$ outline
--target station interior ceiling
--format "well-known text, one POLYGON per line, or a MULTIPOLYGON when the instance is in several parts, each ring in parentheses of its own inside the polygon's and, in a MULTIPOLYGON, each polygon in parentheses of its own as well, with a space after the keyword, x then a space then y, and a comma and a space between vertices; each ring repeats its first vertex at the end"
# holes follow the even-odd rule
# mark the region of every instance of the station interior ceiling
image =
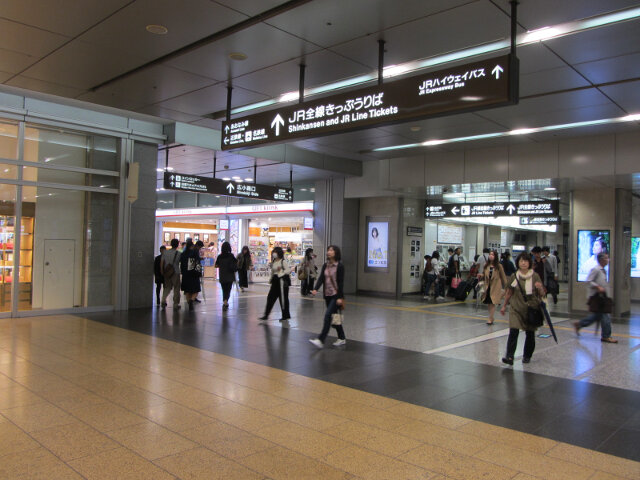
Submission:
MULTIPOLYGON (((233 85, 232 108, 241 107, 299 91, 299 64, 305 64, 305 87, 311 88, 374 73, 378 70, 378 40, 385 40, 384 65, 390 73, 392 67, 449 54, 460 58, 432 69, 503 55, 506 49, 470 56, 465 53, 510 37, 510 2, 506 0, 194 0, 185 3, 168 0, 61 0, 54 2, 27 0, 4 3, 0 16, 0 84, 132 111, 140 115, 219 129, 227 103, 227 85, 233 85)), ((291 142, 298 148, 328 155, 363 161, 460 149, 490 147, 612 133, 640 131, 640 119, 601 124, 383 152, 373 149, 426 141, 633 116, 640 113, 640 2, 627 0, 519 0, 517 18, 518 40, 537 34, 541 41, 524 42, 516 48, 520 63, 520 101, 515 105, 389 125, 354 132, 291 142), (574 30, 561 32, 568 24, 574 30)), ((554 179, 548 180, 445 186, 399 192, 411 196, 446 199, 445 194, 466 194, 465 201, 505 195, 517 198, 527 195, 550 196, 552 186, 559 195, 574 188, 579 179, 554 179)), ((258 165, 258 183, 287 184, 292 167, 294 182, 308 184, 335 176, 333 172, 252 157, 239 152, 216 152, 218 168, 252 178, 254 165, 258 165)), ((208 176, 213 174, 213 151, 191 146, 170 148, 170 165, 177 171, 208 176)), ((603 186, 622 186, 640 192, 639 176, 600 178, 603 186)), ((158 152, 158 169, 165 167, 165 151, 158 152)))

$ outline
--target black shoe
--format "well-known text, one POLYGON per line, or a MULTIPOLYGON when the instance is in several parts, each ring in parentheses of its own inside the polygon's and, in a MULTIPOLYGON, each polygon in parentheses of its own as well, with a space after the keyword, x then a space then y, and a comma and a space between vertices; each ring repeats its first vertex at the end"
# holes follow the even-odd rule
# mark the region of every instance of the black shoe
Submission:
POLYGON ((229 306, 228 304, 223 304, 222 309, 224 311, 228 310, 229 306))
POLYGON ((196 298, 195 300, 194 298, 194 302, 198 303, 202 303, 201 302, 200 300, 196 298))
POLYGON ((167 303, 165 302, 164 301, 161 305, 161 308, 164 309, 167 307, 167 303))
POLYGON ((264 321, 268 320, 268 316, 265 315, 260 317, 259 318, 260 321, 264 321))
POLYGON ((287 321, 291 319, 291 318, 289 315, 288 317, 284 317, 280 319, 279 318, 279 322, 287 321))
POLYGON ((513 358, 509 357, 503 357, 502 360, 502 362, 509 365, 513 365, 513 358))
POLYGON ((193 301, 189 301, 188 304, 190 312, 194 310, 194 306, 193 301))
POLYGON ((527 364, 530 363, 531 359, 530 357, 523 357, 522 362, 523 363, 527 364))

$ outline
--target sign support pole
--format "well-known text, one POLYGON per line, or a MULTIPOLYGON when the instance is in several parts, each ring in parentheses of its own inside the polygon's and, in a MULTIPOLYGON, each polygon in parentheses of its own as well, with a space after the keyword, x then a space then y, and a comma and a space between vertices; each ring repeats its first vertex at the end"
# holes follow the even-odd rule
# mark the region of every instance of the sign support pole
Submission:
POLYGON ((510 50, 511 55, 515 57, 516 53, 516 46, 517 24, 517 10, 518 0, 510 0, 511 8, 511 52, 510 50))
POLYGON ((169 148, 165 149, 165 171, 168 171, 169 161, 169 148))
POLYGON ((517 6, 519 2, 518 0, 510 0, 511 8, 511 41, 509 67, 512 73, 509 82, 509 88, 510 96, 515 104, 519 103, 519 61, 516 55, 517 19, 517 6))
POLYGON ((213 177, 215 180, 216 176, 217 164, 217 160, 216 151, 214 151, 213 164, 213 177))
POLYGON ((304 64, 300 64, 299 66, 300 70, 299 75, 299 103, 303 103, 304 99, 304 91, 305 77, 305 73, 306 65, 304 64))
POLYGON ((233 88, 230 84, 227 87, 227 101, 226 116, 226 120, 229 121, 231 120, 231 114, 232 96, 232 92, 233 88))
POLYGON ((256 184, 257 182, 257 159, 254 159, 254 182, 252 183, 256 184))
POLYGON ((378 84, 381 85, 383 84, 383 77, 384 57, 384 53, 385 51, 384 46, 386 42, 384 40, 380 39, 378 41, 379 48, 378 55, 378 84))

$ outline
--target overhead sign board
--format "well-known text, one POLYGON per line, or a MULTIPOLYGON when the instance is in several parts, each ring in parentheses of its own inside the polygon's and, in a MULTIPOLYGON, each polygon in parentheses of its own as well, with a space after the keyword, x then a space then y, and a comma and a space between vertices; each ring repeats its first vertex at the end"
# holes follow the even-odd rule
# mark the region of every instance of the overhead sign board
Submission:
POLYGON ((242 149, 264 144, 345 132, 353 130, 464 111, 474 111, 480 109, 517 103, 518 59, 510 55, 507 55, 425 73, 312 101, 284 106, 280 108, 222 122, 221 150, 242 149))
POLYGON ((429 219, 448 218, 468 218, 491 217, 525 217, 558 216, 559 205, 557 200, 551 201, 517 202, 478 203, 460 204, 449 204, 427 205, 425 209, 425 218, 429 219))
POLYGON ((289 188, 273 187, 273 186, 222 180, 173 172, 164 172, 164 189, 173 190, 194 192, 245 198, 289 202, 293 202, 293 190, 289 188))
POLYGON ((520 217, 520 225, 545 225, 560 224, 560 216, 546 216, 544 217, 520 217))

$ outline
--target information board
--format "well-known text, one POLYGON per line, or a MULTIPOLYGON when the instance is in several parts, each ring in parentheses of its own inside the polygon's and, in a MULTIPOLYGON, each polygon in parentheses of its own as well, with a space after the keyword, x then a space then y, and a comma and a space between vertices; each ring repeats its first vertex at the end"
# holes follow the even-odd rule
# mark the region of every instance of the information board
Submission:
POLYGON ((221 150, 242 149, 264 144, 314 137, 411 120, 455 112, 476 111, 485 108, 517 103, 518 59, 511 54, 417 75, 326 97, 318 100, 283 106, 276 109, 222 122, 221 150))
POLYGON ((542 216, 551 217, 558 217, 559 202, 555 200, 548 201, 516 202, 505 202, 457 204, 446 204, 426 205, 425 210, 425 218, 431 219, 436 218, 465 218, 500 217, 538 217, 542 216))
POLYGON ((293 202, 293 190, 289 188, 275 187, 267 185, 229 181, 174 172, 164 172, 164 188, 168 190, 173 190, 231 196, 236 197, 278 201, 287 202, 293 202))

